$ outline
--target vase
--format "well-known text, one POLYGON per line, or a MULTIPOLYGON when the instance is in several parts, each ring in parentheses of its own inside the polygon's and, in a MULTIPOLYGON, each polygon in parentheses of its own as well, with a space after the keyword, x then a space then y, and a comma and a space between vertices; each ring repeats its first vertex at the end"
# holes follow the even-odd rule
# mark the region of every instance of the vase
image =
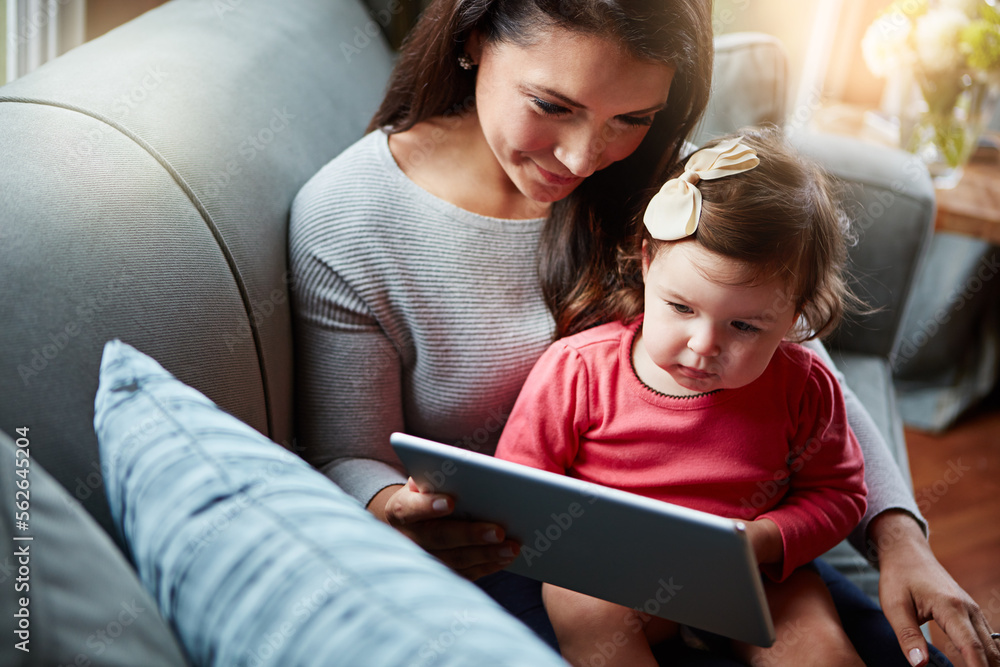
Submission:
POLYGON ((961 178, 964 167, 975 150, 980 136, 995 111, 1000 94, 1000 78, 995 74, 985 75, 981 73, 963 71, 931 74, 920 72, 903 73, 909 82, 896 85, 904 91, 899 107, 900 147, 916 155, 927 167, 936 188, 953 188, 961 178))

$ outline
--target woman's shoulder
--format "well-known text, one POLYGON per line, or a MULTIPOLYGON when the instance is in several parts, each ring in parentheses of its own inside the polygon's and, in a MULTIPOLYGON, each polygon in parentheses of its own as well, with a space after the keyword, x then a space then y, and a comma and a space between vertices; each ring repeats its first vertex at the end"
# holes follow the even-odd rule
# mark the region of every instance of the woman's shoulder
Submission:
POLYGON ((398 210, 407 200, 403 186, 393 170, 394 166, 388 149, 386 135, 379 129, 360 139, 323 167, 300 189, 292 203, 290 215, 290 240, 294 243, 299 237, 348 238, 353 230, 363 230, 366 235, 379 235, 379 229, 392 230, 400 216, 398 210))
POLYGON ((392 159, 388 151, 386 135, 379 129, 364 136, 347 148, 325 165, 306 182, 296 195, 293 208, 328 199, 334 192, 338 197, 351 192, 366 194, 386 181, 386 158, 392 159))

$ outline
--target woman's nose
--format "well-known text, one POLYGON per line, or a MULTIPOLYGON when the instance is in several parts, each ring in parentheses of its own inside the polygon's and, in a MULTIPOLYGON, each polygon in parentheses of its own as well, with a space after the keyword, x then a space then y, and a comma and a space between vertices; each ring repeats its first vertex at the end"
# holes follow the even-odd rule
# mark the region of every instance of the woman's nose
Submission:
POLYGON ((601 128, 582 127, 564 139, 556 149, 556 158, 576 177, 585 178, 590 176, 598 169, 604 152, 607 147, 607 140, 603 137, 601 128))

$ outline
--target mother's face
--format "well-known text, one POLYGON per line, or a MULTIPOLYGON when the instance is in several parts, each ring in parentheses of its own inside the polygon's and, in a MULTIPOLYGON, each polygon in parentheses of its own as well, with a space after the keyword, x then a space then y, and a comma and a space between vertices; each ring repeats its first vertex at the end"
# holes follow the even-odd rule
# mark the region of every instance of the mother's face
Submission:
POLYGON ((588 175, 630 155, 640 145, 657 111, 665 106, 674 70, 667 65, 634 58, 619 45, 604 38, 560 28, 539 29, 532 44, 525 47, 506 42, 482 44, 474 37, 469 42, 470 52, 479 66, 476 81, 476 104, 481 127, 492 152, 514 186, 529 199, 546 204, 567 197, 588 175))

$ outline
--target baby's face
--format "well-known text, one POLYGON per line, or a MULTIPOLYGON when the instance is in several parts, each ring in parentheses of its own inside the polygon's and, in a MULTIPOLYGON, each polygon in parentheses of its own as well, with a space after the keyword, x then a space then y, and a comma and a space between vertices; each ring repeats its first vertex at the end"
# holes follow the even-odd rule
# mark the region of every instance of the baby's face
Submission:
POLYGON ((694 240, 668 244, 653 258, 644 260, 645 314, 640 344, 634 354, 646 355, 635 359, 640 378, 655 389, 669 394, 682 395, 746 386, 762 374, 780 343, 796 322, 795 304, 782 280, 749 287, 724 284, 736 280, 741 274, 741 266, 735 261, 707 251, 694 240))

